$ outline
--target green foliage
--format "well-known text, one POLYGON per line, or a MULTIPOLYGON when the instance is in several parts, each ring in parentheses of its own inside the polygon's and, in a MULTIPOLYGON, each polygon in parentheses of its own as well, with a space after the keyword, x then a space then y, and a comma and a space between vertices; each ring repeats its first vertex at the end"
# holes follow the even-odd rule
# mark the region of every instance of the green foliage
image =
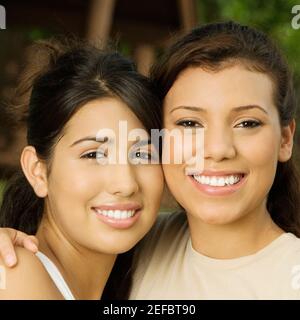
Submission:
POLYGON ((200 23, 205 23, 215 21, 233 20, 243 24, 252 26, 264 31, 279 43, 279 45, 286 55, 292 68, 294 69, 297 82, 299 83, 300 79, 300 29, 294 30, 291 25, 291 22, 294 15, 291 12, 293 6, 297 4, 298 0, 267 0, 269 1, 254 0, 199 0, 197 8, 199 20, 200 23))
POLYGON ((30 41, 31 42, 43 39, 51 38, 49 37, 53 36, 53 32, 47 29, 35 27, 36 28, 33 28, 26 30, 25 34, 26 36, 30 41))
POLYGON ((129 42, 125 41, 127 40, 121 39, 123 40, 119 40, 117 44, 117 48, 118 50, 121 54, 129 57, 131 55, 132 51, 132 47, 129 42))

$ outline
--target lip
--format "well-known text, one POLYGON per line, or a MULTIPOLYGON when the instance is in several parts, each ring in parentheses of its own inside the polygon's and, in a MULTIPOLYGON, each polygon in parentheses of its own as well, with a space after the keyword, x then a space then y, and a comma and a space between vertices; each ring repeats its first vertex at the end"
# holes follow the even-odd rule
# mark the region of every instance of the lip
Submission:
POLYGON ((140 210, 142 206, 140 204, 133 202, 129 202, 131 203, 117 203, 105 204, 97 206, 92 207, 93 209, 104 210, 140 210))
POLYGON ((242 179, 237 183, 233 185, 225 186, 213 186, 201 184, 196 181, 191 175, 188 177, 192 184, 199 190, 203 193, 210 196, 224 196, 232 194, 236 192, 243 186, 247 179, 247 174, 242 172, 222 171, 204 171, 200 174, 202 175, 209 176, 217 176, 238 175, 243 175, 242 179))
POLYGON ((142 206, 136 203, 124 203, 120 204, 108 204, 102 205, 95 207, 91 207, 94 212, 97 218, 98 219, 105 224, 113 228, 118 229, 127 229, 131 227, 137 222, 141 215, 142 211, 142 206), (97 210, 135 210, 135 214, 131 217, 126 219, 115 219, 98 213, 97 210))

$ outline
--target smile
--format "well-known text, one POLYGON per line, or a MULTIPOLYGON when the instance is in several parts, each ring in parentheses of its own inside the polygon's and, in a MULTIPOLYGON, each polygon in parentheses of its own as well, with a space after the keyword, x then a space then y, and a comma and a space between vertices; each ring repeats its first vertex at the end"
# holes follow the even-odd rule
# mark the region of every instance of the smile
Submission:
POLYGON ((224 172, 218 171, 220 172, 212 171, 205 171, 201 173, 195 173, 188 175, 189 179, 192 183, 192 185, 202 193, 211 196, 224 196, 232 194, 239 190, 244 185, 246 180, 247 174, 240 172, 228 172, 222 171, 224 172))
POLYGON ((136 210, 102 210, 96 209, 94 210, 98 213, 97 214, 107 217, 118 220, 122 220, 130 218, 134 216, 136 212, 136 210))
POLYGON ((103 223, 113 228, 120 229, 126 229, 132 226, 138 221, 142 211, 142 206, 138 203, 133 202, 129 203, 124 203, 106 204, 100 205, 96 207, 92 207, 93 211, 96 213, 96 217, 103 223))
POLYGON ((240 174, 236 175, 216 176, 195 175, 193 175, 193 177, 199 184, 212 186, 214 187, 218 187, 231 186, 236 184, 240 182, 244 175, 243 174, 240 174))

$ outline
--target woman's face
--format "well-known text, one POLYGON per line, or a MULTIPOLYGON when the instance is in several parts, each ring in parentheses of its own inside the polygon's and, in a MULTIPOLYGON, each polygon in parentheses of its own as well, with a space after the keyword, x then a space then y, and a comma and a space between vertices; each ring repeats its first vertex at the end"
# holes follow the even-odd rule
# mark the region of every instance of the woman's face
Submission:
POLYGON ((188 164, 164 164, 163 168, 167 184, 180 205, 186 210, 190 219, 199 219, 205 223, 214 224, 225 224, 233 222, 260 209, 265 210, 267 195, 272 185, 275 175, 278 161, 287 161, 290 156, 292 135, 290 127, 281 128, 278 113, 273 100, 273 83, 266 74, 249 71, 241 65, 235 65, 216 72, 206 71, 200 68, 188 68, 181 73, 169 91, 164 102, 164 127, 169 130, 176 128, 182 130, 187 127, 204 129, 204 171, 197 172, 192 175, 185 175, 188 164))
MULTIPOLYGON (((143 128, 142 124, 128 107, 117 99, 107 98, 89 102, 78 111, 71 119, 66 126, 64 134, 55 148, 47 183, 48 193, 46 199, 47 212, 50 218, 70 242, 102 253, 119 253, 129 250, 146 234, 154 222, 159 208, 163 185, 163 177, 160 165, 143 164, 143 160, 148 156, 150 147, 148 143, 138 148, 133 148, 134 142, 128 142, 128 148, 122 151, 125 158, 130 148, 130 157, 135 158, 136 164, 103 164, 107 155, 103 142, 96 140, 104 140, 98 135, 100 129, 110 129, 114 132, 117 138, 110 143, 118 147, 119 125, 120 120, 127 121, 128 131, 138 128, 143 128)), ((110 132, 106 131, 109 138, 110 132)))

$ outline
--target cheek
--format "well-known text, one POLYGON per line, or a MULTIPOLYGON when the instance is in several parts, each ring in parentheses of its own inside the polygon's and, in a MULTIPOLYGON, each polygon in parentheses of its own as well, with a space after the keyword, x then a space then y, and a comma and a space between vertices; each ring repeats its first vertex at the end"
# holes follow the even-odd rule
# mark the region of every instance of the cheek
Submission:
POLYGON ((56 161, 51 172, 49 179, 49 190, 50 194, 54 192, 57 199, 59 199, 60 195, 64 195, 62 200, 67 204, 67 199, 72 197, 72 202, 76 202, 84 200, 88 201, 91 198, 95 195, 95 192, 99 192, 99 184, 100 182, 95 173, 95 170, 91 167, 86 167, 81 163, 77 161, 62 162, 56 161))
POLYGON ((163 167, 163 171, 166 183, 171 191, 175 196, 182 192, 182 186, 184 182, 185 184, 186 178, 185 172, 184 168, 184 165, 168 164, 164 164, 163 167))
POLYGON ((277 166, 280 140, 278 133, 270 128, 270 129, 262 131, 255 139, 251 138, 246 141, 241 141, 238 145, 238 151, 241 156, 246 160, 249 166, 249 169, 257 167, 258 168, 268 168, 273 171, 277 166))
POLYGON ((158 204, 159 205, 161 198, 163 190, 164 183, 164 179, 162 169, 160 165, 140 165, 142 166, 137 166, 136 170, 136 174, 140 189, 143 195, 144 200, 148 203, 153 204, 158 204))

